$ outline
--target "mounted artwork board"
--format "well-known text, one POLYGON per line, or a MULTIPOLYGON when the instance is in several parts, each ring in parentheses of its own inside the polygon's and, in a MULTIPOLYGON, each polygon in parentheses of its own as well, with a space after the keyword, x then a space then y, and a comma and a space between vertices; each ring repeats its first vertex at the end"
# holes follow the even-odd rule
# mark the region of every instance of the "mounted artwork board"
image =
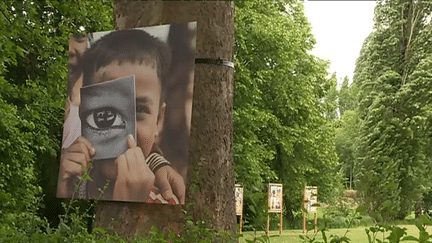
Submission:
POLYGON ((267 228, 266 233, 268 234, 269 233, 269 229, 270 219, 269 213, 279 213, 280 215, 279 233, 281 234, 282 232, 282 221, 283 201, 283 184, 269 183, 268 192, 268 209, 267 228))
POLYGON ((240 216, 240 226, 239 231, 241 234, 242 230, 242 224, 243 206, 243 198, 244 196, 243 189, 242 185, 238 184, 235 184, 235 204, 236 216, 240 216))
POLYGON ((306 214, 306 212, 303 213, 303 232, 306 232, 307 213, 311 213, 314 213, 315 219, 315 230, 313 231, 317 232, 317 207, 313 205, 318 203, 317 197, 317 193, 318 189, 316 186, 306 186, 304 190, 303 196, 304 198, 304 205, 303 205, 307 212, 306 214))

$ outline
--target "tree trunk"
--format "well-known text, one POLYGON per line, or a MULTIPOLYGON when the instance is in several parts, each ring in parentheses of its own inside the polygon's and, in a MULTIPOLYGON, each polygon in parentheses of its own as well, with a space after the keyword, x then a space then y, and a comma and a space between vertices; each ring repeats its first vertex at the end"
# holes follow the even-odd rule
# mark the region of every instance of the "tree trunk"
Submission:
MULTIPOLYGON (((195 220, 204 220, 209 227, 230 230, 234 235, 236 228, 232 148, 233 122, 232 114, 233 94, 233 78, 234 70, 230 67, 215 65, 197 65, 195 69, 192 116, 190 139, 187 193, 185 206, 180 206, 140 203, 110 202, 100 201, 96 211, 95 227, 112 228, 122 236, 130 237, 137 233, 144 236, 153 225, 165 232, 171 229, 178 231, 182 226, 185 216, 184 211, 195 220)), ((133 28, 156 25, 197 21, 197 32, 196 57, 217 58, 231 61, 233 56, 234 36, 234 6, 233 1, 141 1, 134 2, 125 1, 117 1, 114 10, 114 19, 115 29, 133 28)))

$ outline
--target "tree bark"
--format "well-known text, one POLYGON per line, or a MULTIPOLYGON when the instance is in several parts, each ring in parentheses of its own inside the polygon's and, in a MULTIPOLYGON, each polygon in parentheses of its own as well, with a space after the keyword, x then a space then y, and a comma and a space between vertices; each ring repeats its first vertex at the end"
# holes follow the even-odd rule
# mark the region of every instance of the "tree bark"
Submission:
MULTIPOLYGON (((122 236, 130 237, 137 233, 144 236, 153 225, 166 233, 169 229, 180 230, 186 216, 192 216, 194 221, 203 220, 207 223, 208 227, 228 230, 235 234, 236 228, 232 147, 233 123, 232 113, 233 95, 233 78, 234 70, 230 67, 214 65, 195 65, 195 72, 190 140, 187 193, 185 206, 180 206, 140 203, 110 202, 100 201, 97 208, 94 227, 112 228, 122 236)), ((234 2, 230 1, 117 1, 114 10, 114 19, 115 29, 133 28, 163 24, 182 23, 197 21, 196 57, 215 58, 232 61, 234 41, 234 2)))

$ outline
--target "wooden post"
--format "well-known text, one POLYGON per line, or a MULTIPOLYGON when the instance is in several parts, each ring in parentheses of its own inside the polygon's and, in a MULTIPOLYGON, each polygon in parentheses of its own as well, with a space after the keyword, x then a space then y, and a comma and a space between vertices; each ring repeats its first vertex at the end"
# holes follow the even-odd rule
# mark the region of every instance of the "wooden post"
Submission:
POLYGON ((283 225, 283 217, 281 212, 280 214, 280 224, 279 233, 281 234, 282 233, 283 225))
MULTIPOLYGON (((306 233, 307 227, 306 229, 307 216, 307 212, 303 211, 303 233, 306 233)), ((303 197, 303 210, 307 210, 307 206, 306 191, 306 187, 304 188, 303 197)))
POLYGON ((240 215, 240 227, 239 232, 241 235, 242 231, 242 215, 240 215))
POLYGON ((314 232, 317 233, 318 232, 317 221, 317 212, 315 212, 314 215, 314 219, 315 227, 314 232))
MULTIPOLYGON (((152 226, 156 226, 161 230, 166 232, 171 229, 178 231, 183 224, 184 216, 183 210, 195 220, 204 220, 208 227, 229 230, 234 235, 236 231, 236 221, 234 199, 234 187, 232 148, 233 120, 232 115, 233 93, 233 79, 234 69, 226 66, 216 65, 195 65, 195 71, 192 116, 189 153, 188 180, 186 195, 186 202, 190 207, 141 203, 111 202, 99 202, 96 212, 94 227, 111 228, 118 232, 122 237, 132 237, 136 234, 143 235, 147 234, 152 226)), ((229 61, 233 61, 234 31, 234 1, 156 1, 116 1, 114 9, 114 21, 115 29, 122 29, 156 25, 197 21, 196 57, 217 58, 229 61)))
POLYGON ((307 228, 306 230, 307 215, 306 212, 303 212, 303 233, 306 233, 307 228))
MULTIPOLYGON (((281 207, 280 218, 280 229, 279 231, 280 235, 282 233, 283 225, 283 211, 281 207)), ((281 205, 283 208, 282 204, 283 206, 283 189, 282 187, 282 192, 281 205)))
POLYGON ((270 216, 269 212, 267 216, 267 221, 266 234, 269 235, 269 227, 270 222, 270 218, 269 214, 270 216))

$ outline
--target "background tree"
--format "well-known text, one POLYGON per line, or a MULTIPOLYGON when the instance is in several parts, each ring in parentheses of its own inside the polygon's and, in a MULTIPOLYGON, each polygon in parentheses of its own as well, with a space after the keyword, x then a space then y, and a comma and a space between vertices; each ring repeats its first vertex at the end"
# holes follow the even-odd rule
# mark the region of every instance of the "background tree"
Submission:
POLYGON ((359 86, 359 108, 360 130, 358 151, 359 155, 358 161, 360 168, 357 185, 364 195, 364 201, 372 214, 385 219, 394 218, 404 218, 430 186, 431 163, 430 158, 430 106, 430 77, 431 73, 429 64, 432 51, 430 43, 432 34, 430 21, 432 6, 429 1, 400 0, 396 1, 378 1, 375 10, 375 19, 374 30, 365 41, 358 59, 354 77, 354 83, 359 86))
POLYGON ((341 166, 345 172, 346 183, 345 184, 346 188, 351 190, 355 188, 354 181, 354 177, 358 168, 357 163, 357 155, 356 151, 358 144, 358 128, 359 122, 356 110, 346 110, 342 116, 338 124, 336 131, 335 139, 336 149, 339 159, 341 166))
POLYGON ((328 81, 328 90, 326 94, 322 100, 323 104, 324 112, 324 116, 329 120, 333 121, 339 118, 338 105, 338 99, 339 93, 337 89, 337 75, 335 71, 331 76, 328 81))
POLYGON ((255 226, 263 224, 267 209, 266 198, 267 182, 281 182, 284 186, 285 217, 291 219, 301 215, 303 189, 305 185, 314 185, 319 187, 321 201, 326 201, 340 188, 342 176, 336 169, 337 161, 333 137, 335 129, 324 114, 334 112, 328 110, 328 103, 324 102, 327 92, 334 84, 331 79, 326 78, 328 64, 308 53, 313 47, 315 41, 311 33, 310 26, 304 14, 303 3, 295 1, 273 1, 241 0, 236 2, 236 31, 235 60, 236 65, 234 107, 234 168, 237 182, 244 186, 245 194, 245 219, 255 226))
POLYGON ((349 110, 355 110, 357 107, 357 97, 358 89, 357 85, 353 84, 349 85, 349 77, 345 76, 342 83, 340 90, 338 93, 338 105, 341 118, 345 112, 349 110))
POLYGON ((340 120, 336 121, 336 132, 335 139, 336 149, 341 167, 344 171, 346 180, 345 187, 350 190, 355 189, 354 180, 354 176, 358 168, 357 163, 357 153, 359 130, 358 132, 359 123, 357 107, 358 103, 357 96, 358 98, 358 87, 355 83, 349 84, 349 79, 346 75, 343 79, 340 89, 337 93, 337 101, 340 120))

